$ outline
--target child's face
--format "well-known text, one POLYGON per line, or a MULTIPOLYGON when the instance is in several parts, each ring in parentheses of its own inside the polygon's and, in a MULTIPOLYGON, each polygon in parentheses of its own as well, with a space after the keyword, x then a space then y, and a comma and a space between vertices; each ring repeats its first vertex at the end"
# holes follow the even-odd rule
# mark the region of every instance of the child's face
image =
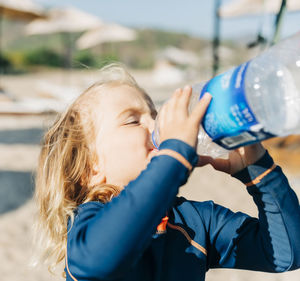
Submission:
POLYGON ((123 187, 138 176, 142 170, 146 167, 152 157, 157 153, 151 141, 151 134, 154 128, 154 121, 151 115, 151 111, 142 94, 136 89, 126 85, 112 87, 106 87, 100 99, 100 103, 99 114, 97 115, 96 130, 97 137, 96 142, 96 147, 99 161, 98 166, 98 171, 102 182, 113 184, 123 187))

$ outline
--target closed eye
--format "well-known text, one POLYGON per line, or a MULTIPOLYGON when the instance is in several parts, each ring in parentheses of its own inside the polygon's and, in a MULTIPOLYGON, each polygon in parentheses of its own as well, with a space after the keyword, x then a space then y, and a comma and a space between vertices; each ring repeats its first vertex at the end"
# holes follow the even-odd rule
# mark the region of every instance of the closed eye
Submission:
POLYGON ((136 124, 139 124, 139 121, 130 121, 132 122, 128 122, 124 125, 136 124))
POLYGON ((132 118, 128 119, 125 123, 125 125, 136 125, 140 124, 140 123, 139 119, 135 118, 132 118))

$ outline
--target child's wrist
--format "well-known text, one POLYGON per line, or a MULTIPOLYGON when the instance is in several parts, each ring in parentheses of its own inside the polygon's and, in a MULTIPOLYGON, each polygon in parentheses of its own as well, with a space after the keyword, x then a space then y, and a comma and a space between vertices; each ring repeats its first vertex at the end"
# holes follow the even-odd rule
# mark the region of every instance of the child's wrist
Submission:
POLYGON ((194 148, 185 142, 181 140, 177 139, 167 139, 160 144, 159 149, 160 151, 167 150, 172 150, 179 154, 190 163, 191 168, 195 167, 198 161, 198 156, 194 148))

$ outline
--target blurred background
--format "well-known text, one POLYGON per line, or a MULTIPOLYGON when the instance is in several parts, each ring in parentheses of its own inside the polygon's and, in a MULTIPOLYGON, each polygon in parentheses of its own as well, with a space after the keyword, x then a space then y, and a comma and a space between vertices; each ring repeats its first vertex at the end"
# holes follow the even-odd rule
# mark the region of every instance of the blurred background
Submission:
MULTIPOLYGON (((56 276, 50 275, 44 267, 32 268, 28 266, 32 250, 32 229, 35 213, 32 197, 34 190, 34 173, 37 163, 40 141, 43 133, 53 121, 57 113, 61 111, 85 89, 97 80, 97 70, 109 62, 119 61, 126 64, 138 82, 151 96, 158 108, 171 95, 174 89, 206 80, 256 56, 276 42, 300 30, 300 0, 294 0, 188 0, 184 1, 174 0, 157 1, 117 0, 104 1, 92 0, 0 0, 0 247, 0 280, 62 280, 59 268, 56 276)), ((195 170, 189 181, 180 191, 181 195, 194 200, 212 200, 229 208, 256 216, 256 209, 245 189, 239 182, 208 167, 195 170)), ((277 163, 281 165, 296 193, 300 196, 300 136, 291 136, 283 138, 275 138, 264 143, 277 163)), ((232 270, 210 270, 207 275, 207 280, 295 280, 300 280, 300 271, 281 274, 271 274, 232 270)))

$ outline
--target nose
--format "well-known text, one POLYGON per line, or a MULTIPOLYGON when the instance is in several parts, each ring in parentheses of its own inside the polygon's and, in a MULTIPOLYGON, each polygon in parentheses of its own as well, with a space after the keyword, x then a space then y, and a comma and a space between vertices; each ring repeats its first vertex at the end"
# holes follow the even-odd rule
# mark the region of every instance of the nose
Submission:
POLYGON ((155 120, 150 116, 146 116, 143 120, 142 122, 143 126, 150 134, 154 131, 155 127, 155 120))
POLYGON ((151 117, 146 120, 148 121, 144 123, 146 123, 145 125, 147 126, 145 126, 147 130, 149 135, 148 136, 149 143, 151 147, 156 148, 156 146, 154 142, 153 141, 153 132, 155 128, 155 120, 151 117))
POLYGON ((149 121, 149 123, 148 128, 150 133, 152 134, 153 130, 154 132, 155 126, 155 120, 151 118, 149 121))

